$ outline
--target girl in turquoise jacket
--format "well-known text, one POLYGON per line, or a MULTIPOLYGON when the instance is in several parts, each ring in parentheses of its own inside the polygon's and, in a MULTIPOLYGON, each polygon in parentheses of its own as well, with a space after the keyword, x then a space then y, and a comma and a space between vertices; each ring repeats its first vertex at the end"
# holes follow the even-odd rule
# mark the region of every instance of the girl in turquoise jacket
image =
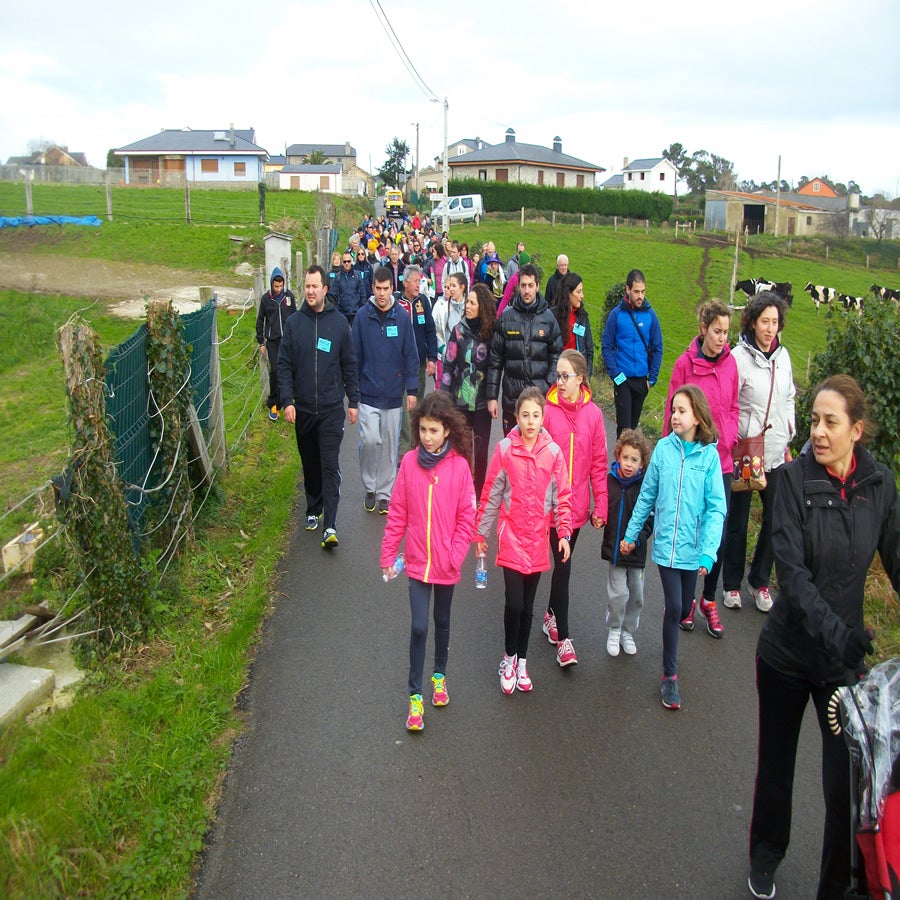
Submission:
POLYGON ((658 565, 664 593, 662 704, 676 711, 681 705, 677 676, 677 656, 679 624, 691 612, 697 576, 705 577, 715 562, 726 514, 726 501, 716 445, 718 436, 706 397, 696 385, 688 384, 678 389, 672 397, 670 426, 672 431, 656 445, 643 484, 619 551, 626 556, 633 551, 638 536, 651 511, 656 515, 652 559, 658 565))

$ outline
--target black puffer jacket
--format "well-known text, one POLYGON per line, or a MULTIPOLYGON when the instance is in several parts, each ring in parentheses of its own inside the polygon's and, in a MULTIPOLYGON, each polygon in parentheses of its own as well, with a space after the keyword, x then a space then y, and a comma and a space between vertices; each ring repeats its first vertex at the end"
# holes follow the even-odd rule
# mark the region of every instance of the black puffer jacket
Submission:
POLYGON ((760 634, 757 652, 773 669, 819 684, 843 683, 859 673, 847 673, 841 660, 850 632, 863 624, 863 603, 866 577, 876 549, 895 590, 900 590, 900 503, 893 474, 858 444, 855 451, 856 468, 846 486, 846 499, 842 499, 839 485, 814 458, 812 452, 782 467, 775 499, 773 545, 780 593, 760 634))
POLYGON ((503 408, 508 412, 515 409, 516 399, 525 387, 536 386, 545 394, 554 381, 557 361, 562 350, 562 339, 558 323, 543 297, 538 293, 533 303, 527 306, 519 295, 515 295, 500 317, 495 328, 490 350, 486 384, 486 400, 495 400, 499 397, 502 374, 503 408))

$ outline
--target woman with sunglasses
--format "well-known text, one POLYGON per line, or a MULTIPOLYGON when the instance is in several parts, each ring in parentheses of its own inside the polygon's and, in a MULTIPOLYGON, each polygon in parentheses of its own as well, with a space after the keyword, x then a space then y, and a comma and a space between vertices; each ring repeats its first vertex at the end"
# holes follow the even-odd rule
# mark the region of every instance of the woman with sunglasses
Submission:
MULTIPOLYGON (((543 425, 557 445, 562 449, 566 464, 568 481, 572 491, 570 554, 573 553, 580 529, 590 520, 594 528, 600 529, 606 523, 608 490, 607 483, 608 459, 605 426, 601 410, 593 401, 585 357, 575 349, 565 349, 556 364, 556 383, 548 391, 543 425)), ((571 571, 571 554, 565 561, 557 548, 559 539, 551 528, 550 544, 555 558, 547 609, 544 615, 543 630, 549 642, 557 646, 557 662, 562 667, 578 664, 569 632, 569 583, 571 571)))

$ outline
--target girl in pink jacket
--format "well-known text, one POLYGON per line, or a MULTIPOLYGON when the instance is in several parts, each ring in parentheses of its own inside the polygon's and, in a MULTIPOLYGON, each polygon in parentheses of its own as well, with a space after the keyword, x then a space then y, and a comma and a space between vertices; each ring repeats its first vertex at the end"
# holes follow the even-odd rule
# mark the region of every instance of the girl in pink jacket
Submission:
MULTIPOLYGON (((697 385, 708 400, 714 424, 718 432, 717 450, 721 466, 727 507, 730 502, 733 467, 732 450, 738 439, 739 407, 739 373, 728 343, 731 310, 720 301, 715 299, 701 306, 698 316, 700 334, 677 360, 674 366, 665 409, 670 410, 674 394, 685 384, 697 385)), ((721 638, 723 633, 716 602, 716 586, 722 566, 722 540, 714 564, 704 579, 700 608, 706 619, 708 633, 714 638, 721 638)), ((681 623, 682 630, 689 631, 694 627, 695 602, 689 614, 681 623)), ((664 437, 671 431, 670 417, 666 417, 663 430, 664 437)))
POLYGON ((517 689, 526 693, 534 687, 527 671, 526 658, 533 613, 533 606, 541 572, 550 569, 549 538, 551 524, 557 529, 559 554, 564 563, 569 558, 571 537, 571 490, 562 451, 542 427, 545 399, 539 388, 527 387, 519 395, 516 405, 517 424, 495 449, 482 493, 476 529, 479 556, 487 552, 487 537, 496 522, 498 539, 497 565, 503 569, 506 601, 504 614, 505 650, 499 669, 501 689, 507 695, 517 689))
MULTIPOLYGON (((556 384, 548 391, 543 426, 563 452, 572 494, 571 505, 572 529, 570 549, 573 553, 580 530, 589 520, 594 528, 600 529, 606 523, 608 488, 607 484, 608 458, 605 427, 602 412, 594 402, 589 388, 586 359, 578 350, 569 349, 562 352, 556 366, 556 384)), ((558 552, 554 551, 554 564, 548 606, 543 618, 543 631, 550 643, 556 646, 557 662, 561 668, 578 663, 570 637, 568 617, 571 558, 564 562, 558 552)), ((551 528, 551 550, 556 542, 556 535, 551 528)))
POLYGON ((408 683, 409 709, 406 728, 411 732, 424 729, 422 687, 431 594, 434 593, 434 664, 432 706, 439 707, 449 704, 446 682, 451 604, 455 584, 460 580, 460 570, 471 543, 475 520, 476 500, 471 471, 471 431, 448 393, 439 391, 427 396, 412 413, 412 432, 418 435, 418 445, 404 455, 393 490, 381 551, 380 565, 384 576, 394 577, 393 565, 405 534, 405 560, 409 583, 411 622, 408 683))

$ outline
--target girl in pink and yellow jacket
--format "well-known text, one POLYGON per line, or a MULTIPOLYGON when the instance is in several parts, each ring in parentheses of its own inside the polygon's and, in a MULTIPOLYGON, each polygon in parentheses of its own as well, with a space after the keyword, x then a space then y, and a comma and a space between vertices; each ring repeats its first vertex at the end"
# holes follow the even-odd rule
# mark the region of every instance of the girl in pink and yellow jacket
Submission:
POLYGON ((392 494, 381 550, 380 562, 383 575, 389 578, 396 574, 393 566, 405 534, 405 560, 409 583, 411 618, 408 683, 409 695, 408 731, 420 731, 424 728, 422 684, 427 639, 429 607, 432 591, 434 595, 434 664, 432 705, 438 707, 449 704, 446 682, 451 605, 454 587, 460 578, 461 567, 471 544, 475 521, 476 500, 471 471, 471 431, 448 393, 440 391, 428 395, 412 414, 412 432, 418 435, 418 445, 403 456, 392 494))
POLYGON ((517 688, 524 692, 532 691, 532 682, 527 671, 526 658, 533 613, 533 605, 541 573, 550 568, 549 538, 551 526, 555 527, 559 552, 563 561, 569 559, 571 536, 571 489, 562 451, 542 426, 545 399, 539 388, 527 387, 519 395, 516 405, 517 424, 495 448, 482 493, 476 529, 479 556, 487 552, 487 535, 497 526, 498 548, 496 562, 503 569, 506 601, 504 614, 505 650, 499 669, 501 688, 508 695, 517 688))

